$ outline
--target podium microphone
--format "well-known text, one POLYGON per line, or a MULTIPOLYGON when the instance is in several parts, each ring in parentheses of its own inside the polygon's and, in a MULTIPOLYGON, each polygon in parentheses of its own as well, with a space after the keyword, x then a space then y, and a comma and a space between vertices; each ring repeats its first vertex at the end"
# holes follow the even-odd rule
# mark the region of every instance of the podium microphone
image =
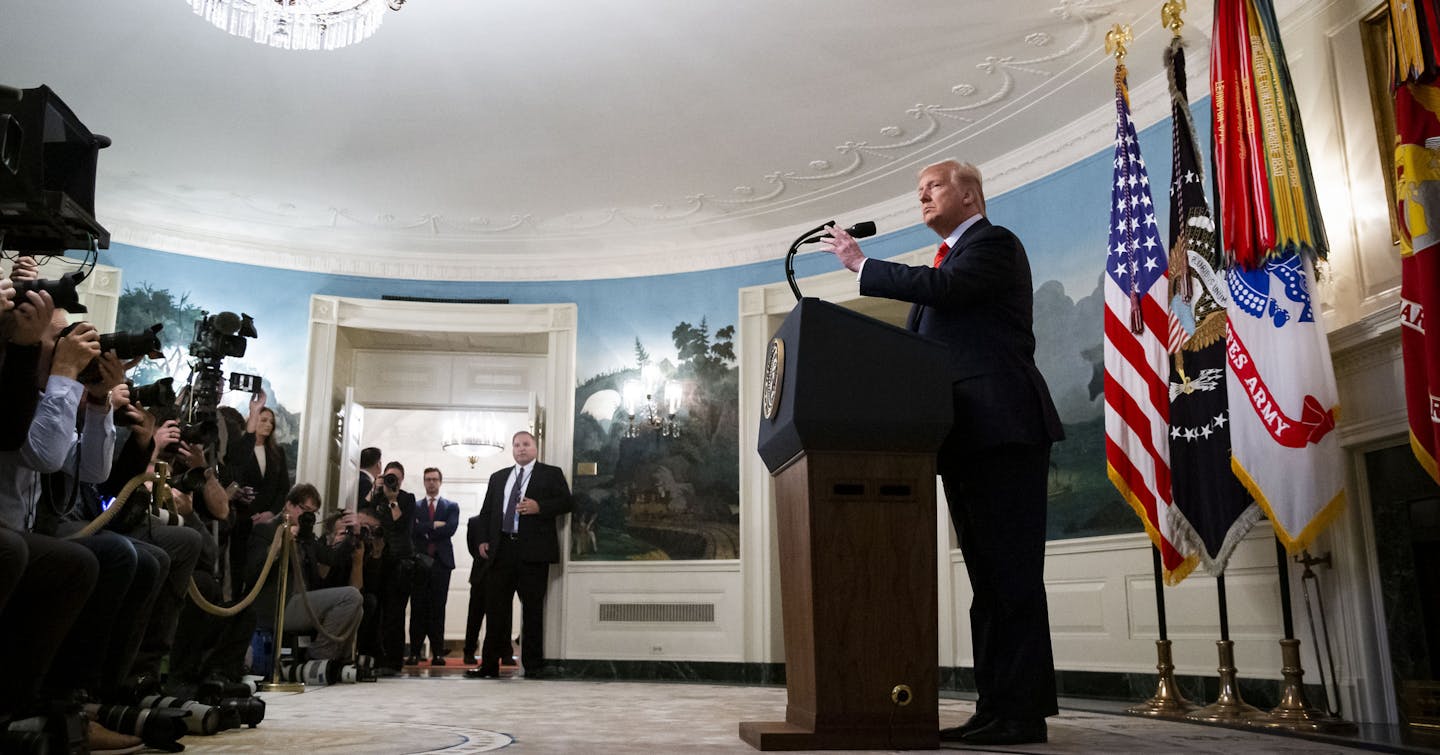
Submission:
MULTIPOLYGON (((829 227, 833 226, 835 221, 830 221, 816 228, 806 232, 796 239, 789 248, 785 261, 786 279, 797 301, 801 300, 802 296, 795 280, 793 265, 793 260, 800 247, 805 244, 818 242, 832 237, 828 231, 829 227)), ((874 221, 863 221, 845 229, 846 233, 855 238, 865 238, 875 235, 877 229, 874 221)))

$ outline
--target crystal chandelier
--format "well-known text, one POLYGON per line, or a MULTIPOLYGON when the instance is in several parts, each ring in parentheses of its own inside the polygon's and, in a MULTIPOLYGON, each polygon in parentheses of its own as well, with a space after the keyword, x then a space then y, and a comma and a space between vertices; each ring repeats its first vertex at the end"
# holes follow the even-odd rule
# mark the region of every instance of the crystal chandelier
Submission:
POLYGON ((679 381, 671 380, 662 382, 659 368, 654 365, 647 365, 642 368, 640 380, 627 380, 624 385, 623 398, 628 420, 625 438, 638 438, 642 427, 648 427, 663 438, 674 438, 680 435, 676 416, 681 406, 683 397, 683 386, 679 381))
POLYGON ((442 447, 446 452, 467 460, 473 469, 479 459, 496 455, 505 448, 499 423, 488 415, 466 415, 452 420, 448 423, 442 442, 442 447))
POLYGON ((370 37, 381 24, 387 9, 399 10, 406 0, 188 0, 194 12, 215 26, 233 35, 249 38, 259 43, 290 50, 332 50, 360 42, 370 37))

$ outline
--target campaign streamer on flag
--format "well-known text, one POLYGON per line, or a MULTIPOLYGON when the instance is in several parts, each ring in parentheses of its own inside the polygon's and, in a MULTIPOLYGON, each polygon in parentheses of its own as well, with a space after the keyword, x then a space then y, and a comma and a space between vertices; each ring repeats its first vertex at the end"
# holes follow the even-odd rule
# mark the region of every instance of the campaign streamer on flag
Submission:
POLYGON ((1440 329, 1433 326, 1426 313, 1440 309, 1440 87, 1436 87, 1436 49, 1417 42, 1407 58, 1404 39, 1427 37, 1417 27, 1435 28, 1434 4, 1396 8, 1392 5, 1400 80, 1395 90, 1395 111, 1398 143, 1395 155, 1395 191, 1401 239, 1402 273, 1400 312, 1406 398, 1411 444, 1418 461, 1431 477, 1440 483, 1436 459, 1440 441, 1440 329))
POLYGON ((1345 467, 1335 425, 1339 402, 1327 338, 1314 300, 1314 262, 1328 251, 1299 114, 1271 0, 1217 0, 1212 55, 1212 105, 1215 115, 1217 177, 1223 245, 1232 264, 1226 275, 1229 293, 1226 355, 1233 470, 1270 518, 1277 536, 1292 553, 1305 548, 1339 514, 1344 502, 1345 467))
POLYGON ((1112 482, 1143 522, 1143 526, 1160 553, 1164 582, 1174 585, 1192 571, 1198 560, 1177 548, 1172 501, 1169 444, 1168 336, 1169 332, 1167 253, 1159 237, 1159 229, 1149 189, 1149 181, 1130 114, 1124 64, 1117 64, 1115 79, 1117 120, 1108 253, 1104 278, 1104 382, 1107 474, 1112 482))
POLYGON ((1300 115, 1271 0, 1216 0, 1211 59, 1213 130, 1222 234, 1229 258, 1246 269, 1255 269, 1267 259, 1298 250, 1311 258, 1325 258, 1328 247, 1319 213, 1300 115))
POLYGON ((1228 300, 1223 258, 1216 244, 1215 227, 1204 191, 1205 172, 1196 141, 1186 88, 1184 40, 1177 34, 1164 55, 1170 87, 1173 132, 1172 177, 1169 194, 1170 296, 1172 318, 1186 323, 1186 336, 1169 373, 1170 409, 1170 447, 1175 520, 1172 526, 1187 552, 1195 554, 1210 574, 1222 574, 1231 553, 1263 514, 1231 470, 1230 416, 1225 377, 1225 304, 1228 300))

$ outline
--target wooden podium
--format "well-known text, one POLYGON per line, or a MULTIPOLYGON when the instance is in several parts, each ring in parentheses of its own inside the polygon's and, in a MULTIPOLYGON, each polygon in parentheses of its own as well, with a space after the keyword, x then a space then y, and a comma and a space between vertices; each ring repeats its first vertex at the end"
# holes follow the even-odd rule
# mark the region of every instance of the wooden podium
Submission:
POLYGON ((806 298, 791 312, 770 344, 758 450, 775 480, 788 704, 784 721, 740 723, 739 737, 759 750, 870 749, 938 748, 938 698, 935 453, 952 424, 951 383, 944 346, 821 300, 806 298))

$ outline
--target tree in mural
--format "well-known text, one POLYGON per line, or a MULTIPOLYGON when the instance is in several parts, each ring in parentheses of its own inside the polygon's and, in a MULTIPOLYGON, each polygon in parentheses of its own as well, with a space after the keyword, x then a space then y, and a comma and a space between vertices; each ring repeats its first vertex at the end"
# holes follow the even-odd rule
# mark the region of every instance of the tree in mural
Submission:
POLYGON ((188 292, 176 296, 167 289, 156 289, 146 282, 137 287, 127 287, 123 292, 118 304, 117 327, 120 332, 131 332, 149 328, 158 323, 163 326, 160 336, 163 346, 164 357, 160 360, 145 360, 136 368, 133 377, 137 384, 145 384, 164 377, 182 375, 188 356, 187 347, 193 335, 195 323, 200 319, 203 310, 189 301, 188 292))
MULTIPOLYGON (((158 323, 163 326, 160 335, 164 356, 160 359, 144 359, 129 375, 136 385, 148 384, 166 377, 174 378, 177 393, 189 374, 189 346, 204 309, 190 301, 188 293, 176 294, 165 288, 155 288, 146 281, 137 286, 125 288, 118 302, 117 328, 121 333, 147 329, 158 323)), ((271 406, 276 416, 276 441, 285 455, 293 484, 298 452, 299 416, 282 405, 268 381, 263 381, 263 387, 271 398, 271 406)))
POLYGON ((733 342, 734 326, 725 326, 711 335, 706 318, 697 325, 682 321, 671 331, 678 361, 663 360, 655 363, 639 338, 635 342, 635 366, 593 377, 578 388, 575 433, 576 461, 595 463, 597 474, 576 479, 577 508, 576 529, 572 534, 577 558, 598 559, 655 558, 735 558, 738 553, 738 419, 736 413, 738 385, 733 342), (620 388, 648 365, 659 370, 663 379, 685 385, 686 400, 677 418, 679 436, 667 438, 642 428, 636 437, 627 437, 628 416, 620 402, 620 388))

